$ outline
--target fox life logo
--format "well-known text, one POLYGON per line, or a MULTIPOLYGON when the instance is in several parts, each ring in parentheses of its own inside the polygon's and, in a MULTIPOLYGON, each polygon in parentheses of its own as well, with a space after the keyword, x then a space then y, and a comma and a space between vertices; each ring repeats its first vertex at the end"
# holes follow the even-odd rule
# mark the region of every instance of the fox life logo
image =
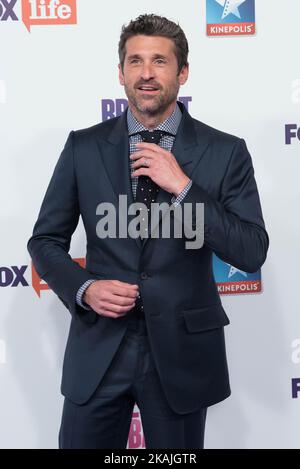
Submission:
POLYGON ((42 25, 54 25, 77 24, 77 15, 76 0, 19 0, 21 1, 13 0, 0 0, 0 22, 9 21, 19 21, 19 13, 17 13, 17 7, 21 6, 21 18, 26 28, 30 33, 31 26, 42 25))
MULTIPOLYGON (((0 287, 5 288, 32 287, 36 293, 40 297, 41 295, 41 291, 50 290, 50 287, 41 279, 36 270, 33 263, 30 265, 24 265, 0 266, 0 287), (28 276, 29 266, 30 268, 30 273, 28 276), (31 279, 27 278, 31 275, 31 279)), ((73 258, 73 261, 78 263, 81 267, 85 268, 85 258, 73 258)))

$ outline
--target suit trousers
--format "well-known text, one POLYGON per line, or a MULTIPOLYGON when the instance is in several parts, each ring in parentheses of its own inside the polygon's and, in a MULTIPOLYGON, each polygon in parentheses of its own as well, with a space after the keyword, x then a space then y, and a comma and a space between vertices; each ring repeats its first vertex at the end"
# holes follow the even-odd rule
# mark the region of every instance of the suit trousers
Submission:
POLYGON ((149 343, 145 318, 141 312, 131 310, 127 330, 117 351, 108 369, 95 392, 87 402, 81 405, 76 404, 65 397, 59 436, 59 449, 66 449, 93 449, 119 449, 126 448, 133 410, 135 402, 139 407, 145 440, 146 448, 169 449, 202 449, 204 442, 204 432, 206 416, 206 408, 202 408, 195 412, 182 415, 176 413, 170 408, 160 382, 159 376, 153 359, 149 343))

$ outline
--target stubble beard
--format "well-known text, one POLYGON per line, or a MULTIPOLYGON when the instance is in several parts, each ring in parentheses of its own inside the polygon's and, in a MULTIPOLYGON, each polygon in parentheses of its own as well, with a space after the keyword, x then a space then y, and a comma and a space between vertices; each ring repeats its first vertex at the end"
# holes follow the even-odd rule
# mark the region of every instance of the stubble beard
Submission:
POLYGON ((152 117, 158 115, 163 114, 167 109, 177 98, 178 93, 179 89, 179 84, 175 83, 172 87, 167 90, 167 93, 164 93, 160 88, 160 94, 157 96, 142 98, 138 98, 135 92, 135 88, 133 89, 125 84, 124 86, 125 92, 130 103, 139 113, 147 115, 152 117))

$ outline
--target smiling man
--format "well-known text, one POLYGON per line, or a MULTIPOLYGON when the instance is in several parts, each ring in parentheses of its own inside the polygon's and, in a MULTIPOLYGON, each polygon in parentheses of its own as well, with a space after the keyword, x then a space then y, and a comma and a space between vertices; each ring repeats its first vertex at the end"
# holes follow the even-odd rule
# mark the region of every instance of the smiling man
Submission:
MULTIPOLYGON (((178 63, 174 48, 174 42, 169 37, 137 35, 126 40, 126 55, 124 56, 124 46, 120 44, 120 55, 119 76, 120 82, 124 87, 129 103, 130 112, 133 118, 146 129, 153 130, 172 116, 176 117, 179 122, 180 117, 173 116, 179 112, 176 101, 180 85, 184 84, 188 77, 188 63, 178 63)), ((151 166, 151 179, 161 188, 178 196, 190 180, 181 169, 173 155, 168 151, 163 152, 160 146, 155 146, 151 143, 137 143, 136 146, 139 151, 130 157, 135 161, 131 167, 135 170, 132 177, 145 176, 150 176, 149 170, 142 169, 141 166, 151 166)), ((123 40, 127 37, 125 33, 123 40)))
POLYGON ((216 130, 192 118, 177 99, 179 89, 188 79, 188 44, 182 28, 167 19, 156 15, 143 15, 123 27, 119 45, 119 79, 127 94, 129 107, 123 115, 87 129, 71 132, 55 169, 43 202, 28 248, 38 272, 68 308, 72 316, 63 369, 62 392, 65 397, 59 440, 60 448, 126 448, 134 403, 139 406, 147 448, 202 448, 207 407, 225 399, 230 393, 223 327, 230 323, 220 301, 212 270, 212 256, 214 252, 226 262, 244 271, 255 272, 265 262, 268 246, 268 236, 265 228, 251 159, 244 140, 216 130), (197 229, 197 207, 204 204, 204 243, 201 249, 186 249, 186 236, 153 237, 150 222, 137 237, 97 237, 98 207, 102 202, 111 204, 117 213, 122 211, 118 203, 119 195, 127 195, 129 208, 133 203, 143 205, 150 214, 153 203, 165 203, 169 207, 189 207, 192 226, 197 229), (82 268, 72 260, 68 253, 72 236, 80 215, 83 219, 87 240, 86 268, 82 268))

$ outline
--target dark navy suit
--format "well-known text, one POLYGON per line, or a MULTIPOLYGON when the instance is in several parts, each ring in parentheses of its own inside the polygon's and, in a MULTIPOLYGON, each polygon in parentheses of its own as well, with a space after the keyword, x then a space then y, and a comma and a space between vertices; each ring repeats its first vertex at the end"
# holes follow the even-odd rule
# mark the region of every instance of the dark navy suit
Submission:
MULTIPOLYGON (((71 313, 72 317, 63 366, 62 393, 75 405, 83 405, 92 397, 109 367, 125 335, 130 315, 118 319, 108 318, 83 309, 76 302, 75 297, 80 286, 88 279, 115 279, 139 285, 144 307, 148 338, 159 379, 170 408, 178 415, 191 413, 225 399, 230 393, 224 338, 224 328, 229 322, 221 303, 213 275, 212 258, 213 251, 224 261, 244 271, 256 272, 265 261, 269 242, 263 219, 251 158, 243 140, 214 129, 194 119, 181 107, 183 115, 172 151, 185 174, 194 181, 184 201, 192 204, 194 216, 196 203, 203 202, 205 207, 204 246, 200 249, 185 249, 186 238, 150 238, 143 243, 132 238, 100 239, 96 233, 96 225, 99 219, 95 208, 102 202, 111 202, 118 208, 118 195, 127 194, 129 204, 133 202, 128 157, 128 137, 125 114, 85 130, 71 132, 56 167, 43 202, 28 248, 38 273, 61 299, 71 313), (86 269, 72 261, 68 253, 71 238, 81 214, 87 238, 86 269)), ((170 202, 173 195, 161 189, 156 202, 170 202)))

